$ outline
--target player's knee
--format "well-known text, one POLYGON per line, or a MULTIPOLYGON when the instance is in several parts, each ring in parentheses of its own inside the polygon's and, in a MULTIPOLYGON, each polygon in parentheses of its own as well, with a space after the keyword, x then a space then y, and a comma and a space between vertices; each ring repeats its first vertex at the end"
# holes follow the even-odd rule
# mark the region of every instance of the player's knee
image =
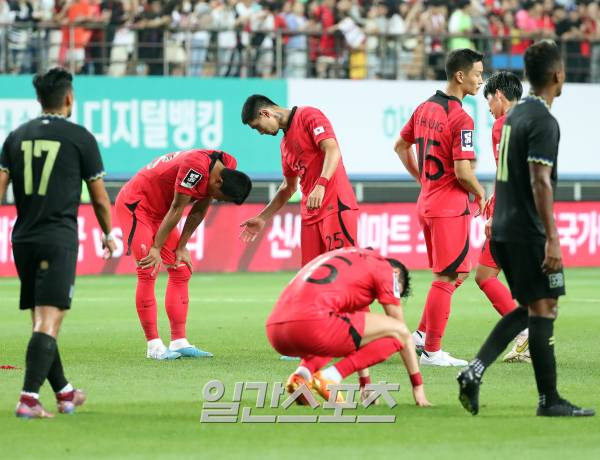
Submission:
POLYGON ((153 270, 150 266, 150 268, 142 269, 141 267, 137 267, 136 271, 137 273, 138 280, 143 281, 153 281, 157 278, 157 274, 153 274, 153 270))
POLYGON ((190 280, 191 276, 191 271, 187 265, 182 265, 182 266, 170 268, 168 270, 169 282, 173 282, 178 284, 182 284, 186 283, 190 280))
POLYGON ((475 281, 479 288, 482 288, 482 284, 490 277, 486 274, 482 273, 478 271, 475 276, 475 281))

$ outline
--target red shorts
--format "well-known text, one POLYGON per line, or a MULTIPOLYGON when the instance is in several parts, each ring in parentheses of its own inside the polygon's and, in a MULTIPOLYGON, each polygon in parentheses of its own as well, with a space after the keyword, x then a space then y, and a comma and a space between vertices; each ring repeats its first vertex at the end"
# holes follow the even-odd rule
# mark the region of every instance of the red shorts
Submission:
POLYGON ((429 265, 434 273, 444 274, 469 272, 471 268, 469 257, 468 259, 469 245, 470 215, 453 217, 427 217, 419 216, 420 224, 423 232, 428 254, 429 265))
POLYGON ((498 265, 494 259, 490 249, 489 241, 490 240, 486 238, 479 257, 478 264, 495 269, 499 269, 498 265))
POLYGON ((308 225, 303 222, 301 226, 301 243, 302 267, 318 256, 329 251, 345 247, 352 247, 356 245, 357 237, 357 229, 358 211, 349 209, 330 214, 318 222, 308 225))
MULTIPOLYGON (((115 205, 117 217, 121 226, 126 247, 127 255, 133 254, 134 258, 138 260, 142 259, 148 252, 154 241, 154 238, 161 223, 162 222, 152 218, 145 213, 138 209, 139 201, 130 201, 125 193, 119 193, 116 200, 115 205), (141 247, 145 245, 145 250, 141 247)), ((173 265, 175 262, 175 252, 179 239, 179 233, 176 227, 169 235, 161 250, 161 257, 164 265, 173 265)))
POLYGON ((286 356, 307 357, 312 356, 335 357, 344 357, 357 350, 360 346, 365 325, 365 311, 360 311, 355 313, 345 314, 331 314, 319 319, 291 321, 282 323, 268 324, 266 330, 269 341, 275 350, 281 354, 286 356))

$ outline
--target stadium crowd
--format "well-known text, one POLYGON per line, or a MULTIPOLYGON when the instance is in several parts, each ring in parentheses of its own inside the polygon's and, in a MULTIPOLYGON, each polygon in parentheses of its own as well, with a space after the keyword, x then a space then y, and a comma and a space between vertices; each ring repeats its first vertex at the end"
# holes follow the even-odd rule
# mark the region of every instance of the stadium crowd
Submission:
POLYGON ((490 68, 508 68, 518 73, 522 68, 522 55, 534 38, 551 37, 559 41, 566 57, 567 81, 600 82, 600 1, 589 0, 261 0, 0 0, 0 73, 30 73, 57 64, 68 65, 77 73, 118 75, 135 74, 163 75, 287 77, 421 79, 444 79, 443 61, 446 51, 466 47, 477 48, 489 57, 490 68))

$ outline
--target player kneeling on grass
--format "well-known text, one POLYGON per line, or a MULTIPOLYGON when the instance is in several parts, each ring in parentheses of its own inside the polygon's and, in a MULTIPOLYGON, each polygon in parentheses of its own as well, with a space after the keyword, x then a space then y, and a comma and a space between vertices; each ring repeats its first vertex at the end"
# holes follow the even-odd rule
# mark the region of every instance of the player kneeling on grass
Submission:
POLYGON ((116 211, 123 230, 123 235, 127 235, 127 255, 133 254, 138 266, 137 271, 136 308, 147 339, 147 357, 155 359, 175 359, 181 357, 210 357, 211 353, 201 350, 190 344, 186 337, 186 324, 188 308, 188 286, 192 271, 192 263, 186 244, 193 233, 204 218, 212 200, 231 201, 239 205, 244 202, 251 190, 252 185, 249 176, 234 169, 237 163, 234 157, 224 152, 209 150, 191 150, 170 153, 155 160, 136 174, 121 190, 116 201, 116 211), (157 328, 157 308, 154 288, 157 274, 162 262, 167 267, 168 277, 165 299, 165 305, 171 328, 171 342, 167 349, 159 336, 157 328), (193 202, 181 234, 176 227, 183 215, 184 208, 193 202))
MULTIPOLYGON (((408 270, 396 259, 386 259, 370 249, 343 248, 319 256, 304 267, 289 284, 281 295, 266 323, 267 336, 274 349, 284 355, 302 357, 301 366, 288 378, 287 391, 292 394, 301 384, 315 390, 328 401, 330 394, 328 384, 337 384, 349 375, 383 361, 396 352, 400 353, 410 377, 413 388, 413 396, 418 406, 429 406, 424 390, 418 362, 411 334, 404 321, 400 298, 407 295, 409 290, 408 270), (360 311, 376 299, 383 305, 386 315, 360 311), (343 359, 321 371, 319 364, 323 362, 322 357, 339 357, 343 359)), ((299 398, 298 402, 303 405, 308 402, 299 398)))

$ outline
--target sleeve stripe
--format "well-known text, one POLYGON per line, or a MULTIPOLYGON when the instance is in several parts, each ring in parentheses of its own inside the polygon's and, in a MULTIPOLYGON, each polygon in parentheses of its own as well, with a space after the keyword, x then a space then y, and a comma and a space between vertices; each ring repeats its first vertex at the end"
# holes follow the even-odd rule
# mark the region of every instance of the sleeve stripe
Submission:
POLYGON ((544 158, 530 156, 527 158, 527 162, 539 163, 550 167, 554 166, 554 162, 544 158))
POLYGON ((87 181, 94 181, 99 179, 105 176, 106 175, 106 171, 102 171, 85 179, 87 181))

